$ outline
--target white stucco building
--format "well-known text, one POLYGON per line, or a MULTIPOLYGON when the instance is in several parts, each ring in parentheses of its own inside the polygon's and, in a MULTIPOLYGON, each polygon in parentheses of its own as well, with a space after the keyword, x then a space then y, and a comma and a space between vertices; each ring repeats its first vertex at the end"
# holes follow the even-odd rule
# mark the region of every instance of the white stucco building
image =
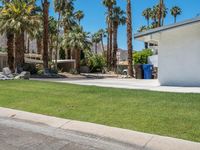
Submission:
POLYGON ((154 29, 141 33, 135 34, 135 39, 146 42, 153 43, 158 43, 158 79, 161 85, 187 86, 200 86, 200 17, 196 18, 179 23, 154 29))

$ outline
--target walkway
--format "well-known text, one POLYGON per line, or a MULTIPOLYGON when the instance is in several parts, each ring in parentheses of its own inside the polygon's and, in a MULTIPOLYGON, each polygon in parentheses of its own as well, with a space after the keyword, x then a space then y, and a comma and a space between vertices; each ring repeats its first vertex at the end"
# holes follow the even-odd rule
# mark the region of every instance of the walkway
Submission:
POLYGON ((168 92, 187 93, 200 93, 200 87, 183 87, 165 86, 160 86, 158 82, 158 80, 141 80, 131 79, 113 78, 95 79, 79 78, 81 79, 70 78, 66 78, 68 79, 32 79, 35 80, 39 80, 55 82, 64 83, 76 84, 81 85, 94 86, 105 87, 118 88, 133 89, 148 90, 153 91, 168 92))

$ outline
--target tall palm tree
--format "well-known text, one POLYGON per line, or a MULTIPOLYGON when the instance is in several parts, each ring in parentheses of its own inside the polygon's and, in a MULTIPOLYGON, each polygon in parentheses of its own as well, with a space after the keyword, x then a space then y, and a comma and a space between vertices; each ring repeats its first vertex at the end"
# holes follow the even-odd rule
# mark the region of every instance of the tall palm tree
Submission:
POLYGON ((43 29, 44 27, 43 34, 43 65, 44 69, 47 69, 48 67, 48 58, 49 60, 48 53, 48 49, 49 43, 48 45, 49 39, 49 31, 48 33, 49 29, 47 28, 49 28, 48 24, 49 20, 48 21, 49 17, 49 4, 48 0, 41 0, 43 7, 43 29))
POLYGON ((180 7, 176 6, 175 6, 173 7, 172 7, 170 11, 171 11, 171 14, 174 18, 174 22, 175 24, 177 20, 177 16, 180 15, 181 15, 182 11, 180 7))
POLYGON ((107 45, 107 66, 109 71, 111 67, 112 53, 112 38, 113 40, 112 25, 111 17, 112 15, 113 7, 116 3, 116 0, 103 0, 103 3, 105 7, 107 7, 108 10, 107 11, 108 14, 107 19, 107 23, 108 33, 109 43, 107 43, 108 47, 107 45))
POLYGON ((158 12, 158 5, 154 6, 153 7, 153 8, 151 12, 150 16, 152 20, 152 24, 154 24, 154 26, 152 27, 157 27, 158 26, 157 23, 158 25, 158 20, 157 16, 158 12), (157 26, 155 26, 155 25, 156 25, 157 26))
POLYGON ((131 77, 133 77, 133 52, 132 37, 132 17, 131 4, 131 0, 127 0, 127 37, 128 53, 128 75, 131 77))
POLYGON ((150 24, 149 23, 151 16, 152 11, 151 8, 146 8, 142 13, 142 14, 145 18, 147 21, 147 26, 149 27, 150 24))
POLYGON ((56 40, 57 34, 57 26, 58 22, 56 21, 54 17, 49 17, 49 60, 52 61, 53 59, 52 55, 53 51, 53 49, 54 49, 56 44, 57 44, 56 40))
POLYGON ((100 29, 98 32, 99 35, 101 40, 101 46, 103 51, 103 55, 105 53, 104 42, 104 38, 105 38, 107 33, 106 32, 104 29, 100 29))
POLYGON ((162 16, 163 12, 162 9, 163 11, 164 0, 159 0, 158 13, 158 27, 162 26, 161 25, 162 18, 163 14, 162 16))
MULTIPOLYGON (((20 68, 23 66, 24 62, 25 43, 24 40, 24 32, 28 33, 29 34, 33 34, 33 32, 39 25, 39 20, 37 15, 33 15, 32 11, 33 12, 35 8, 35 1, 24 2, 23 0, 14 0, 11 2, 5 3, 5 7, 1 10, 0 17, 1 18, 0 25, 0 30, 3 32, 7 32, 8 30, 10 34, 11 33, 15 35, 15 66, 16 68, 20 68)), ((12 47, 11 44, 10 47, 12 47)))
POLYGON ((80 60, 81 50, 85 50, 83 49, 90 47, 92 45, 89 39, 89 33, 83 31, 83 28, 79 26, 74 26, 76 27, 73 27, 71 31, 67 34, 66 34, 62 43, 63 47, 69 48, 69 47, 73 50, 75 54, 76 66, 77 72, 81 71, 80 70, 80 60))
POLYGON ((126 19, 125 15, 126 13, 122 10, 121 9, 121 8, 116 6, 116 7, 113 8, 112 23, 113 21, 113 70, 116 71, 117 65, 117 59, 118 43, 118 29, 119 25, 125 25, 126 23, 126 19))
POLYGON ((78 21, 79 26, 81 21, 84 17, 84 15, 83 11, 79 10, 76 12, 75 13, 75 17, 78 21))

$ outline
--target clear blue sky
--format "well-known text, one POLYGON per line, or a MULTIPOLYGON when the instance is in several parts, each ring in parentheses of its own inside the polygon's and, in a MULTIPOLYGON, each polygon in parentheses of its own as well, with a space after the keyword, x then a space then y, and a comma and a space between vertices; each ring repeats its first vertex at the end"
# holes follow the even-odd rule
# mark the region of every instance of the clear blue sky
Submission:
MULTIPOLYGON (((105 8, 102 4, 102 0, 76 0, 75 5, 76 9, 78 9, 83 10, 85 14, 85 18, 83 19, 81 23, 86 31, 91 32, 93 32, 92 33, 97 31, 101 28, 106 28, 105 17, 105 13, 106 9, 105 8)), ((182 20, 193 18, 197 16, 200 12, 200 5, 199 0, 164 0, 167 7, 170 9, 172 6, 177 5, 182 8, 183 13, 182 15, 178 17, 177 21, 184 21, 182 20)), ((133 25, 134 33, 136 33, 140 26, 145 25, 146 25, 146 21, 142 16, 141 14, 144 9, 148 7, 152 7, 154 4, 158 3, 159 0, 132 0, 133 23, 133 25)), ((125 27, 120 27, 118 40, 120 48, 127 49, 126 38, 126 27, 124 26, 125 27)), ((143 43, 134 40, 133 42, 133 46, 135 50, 141 50, 143 47, 143 43)), ((166 18, 165 24, 172 24, 173 22, 173 18, 170 14, 170 12, 169 12, 166 18)), ((121 6, 125 11, 126 7, 126 0, 117 0, 119 6, 121 6)), ((52 2, 53 4, 53 0, 49 0, 52 2)), ((52 9, 50 13, 53 13, 52 9)))

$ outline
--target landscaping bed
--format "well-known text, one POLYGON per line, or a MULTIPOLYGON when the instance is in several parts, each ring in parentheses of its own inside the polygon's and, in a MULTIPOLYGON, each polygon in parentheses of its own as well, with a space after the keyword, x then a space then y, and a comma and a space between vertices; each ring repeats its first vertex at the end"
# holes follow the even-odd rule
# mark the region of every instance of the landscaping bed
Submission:
POLYGON ((91 122, 117 127, 129 129, 143 132, 156 134, 200 142, 200 94, 188 94, 156 92, 137 90, 118 89, 89 86, 83 86, 67 84, 36 81, 0 81, 0 106, 48 115, 53 116, 70 119, 91 122))

